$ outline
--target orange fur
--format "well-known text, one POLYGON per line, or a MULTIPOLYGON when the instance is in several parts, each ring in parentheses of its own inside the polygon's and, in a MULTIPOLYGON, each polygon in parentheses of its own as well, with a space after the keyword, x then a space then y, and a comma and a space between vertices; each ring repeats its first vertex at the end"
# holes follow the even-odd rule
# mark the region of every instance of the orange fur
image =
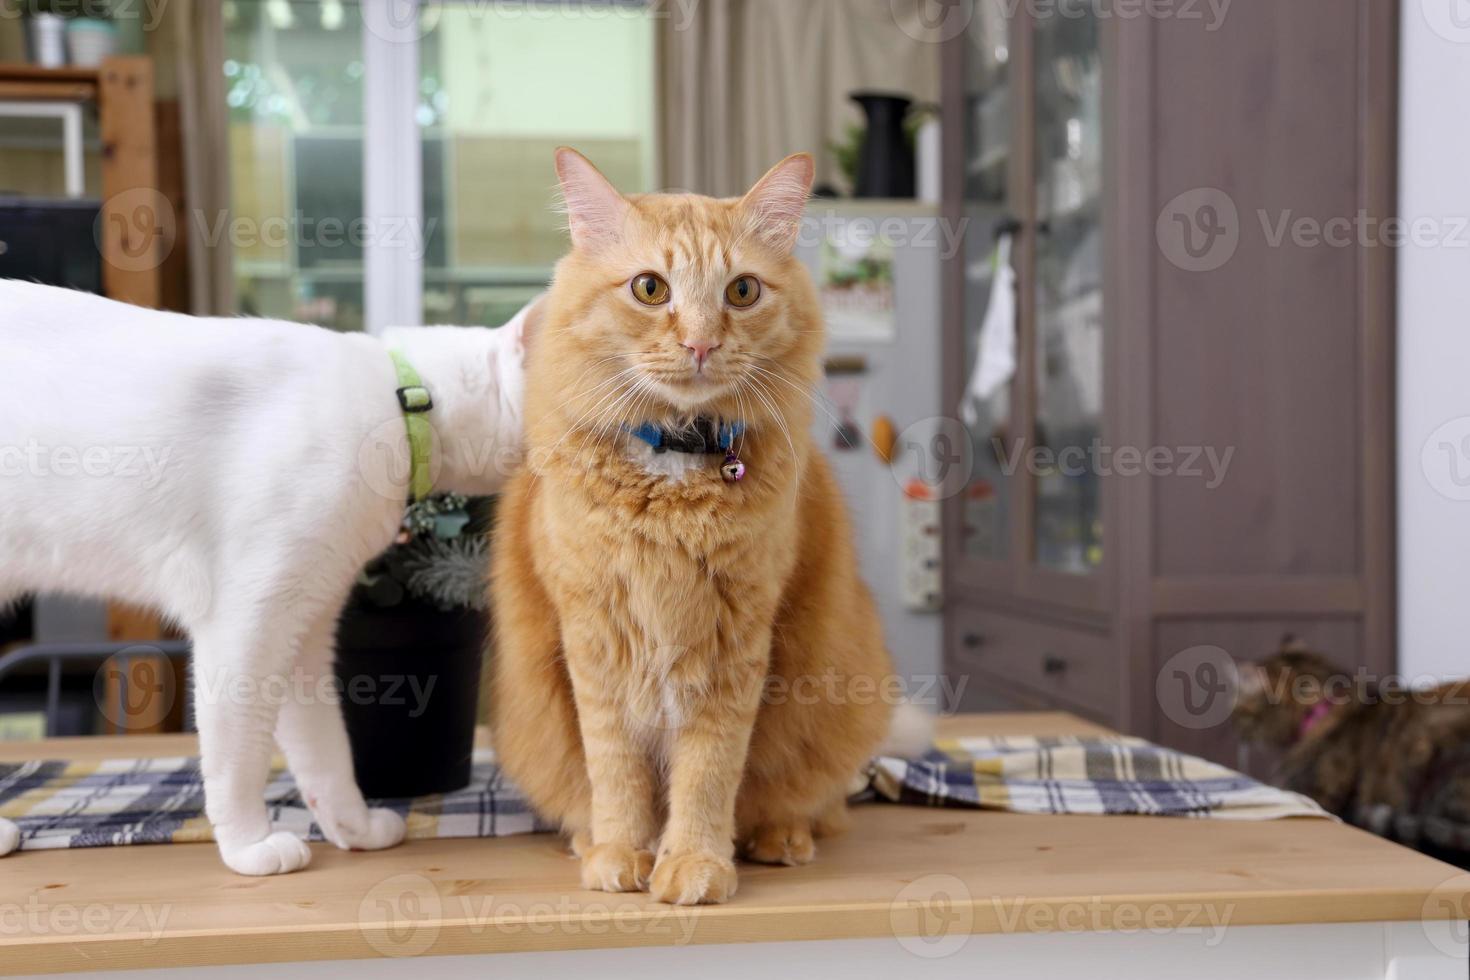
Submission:
POLYGON ((687 904, 724 901, 735 892, 734 850, 754 860, 798 865, 812 859, 812 836, 842 827, 844 790, 886 732, 893 679, 873 601, 860 580, 845 507, 825 459, 810 445, 810 390, 819 381, 823 330, 813 285, 791 251, 811 175, 810 157, 789 157, 740 201, 677 195, 619 196, 583 158, 565 150, 558 156, 575 248, 561 261, 529 359, 526 404, 529 463, 503 498, 495 539, 493 591, 498 634, 492 683, 492 720, 500 762, 542 815, 560 822, 582 860, 583 886, 613 891, 648 888, 658 900, 687 904), (681 477, 653 473, 622 426, 651 420, 674 426, 699 415, 747 423, 738 450, 749 471, 742 483, 722 482, 719 456, 695 457, 681 477), (673 302, 652 308, 634 298, 629 283, 647 271, 668 281, 673 302), (761 299, 745 310, 726 303, 725 287, 742 274, 760 278, 761 299), (686 343, 718 344, 699 372, 686 343))

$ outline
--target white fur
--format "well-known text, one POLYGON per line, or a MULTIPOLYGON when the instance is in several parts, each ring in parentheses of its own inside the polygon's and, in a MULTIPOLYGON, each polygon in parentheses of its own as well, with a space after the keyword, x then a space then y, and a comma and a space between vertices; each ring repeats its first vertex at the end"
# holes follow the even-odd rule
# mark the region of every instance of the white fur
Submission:
POLYGON ((936 728, 935 714, 907 700, 896 705, 890 720, 889 732, 878 751, 878 755, 907 759, 918 758, 932 747, 936 728))
MULTIPOLYGON (((209 818, 225 864, 243 875, 284 873, 306 866, 311 854, 301 840, 272 831, 263 798, 274 741, 281 747, 325 837, 341 848, 377 849, 400 842, 404 822, 390 811, 368 809, 356 785, 340 709, 311 682, 330 673, 336 620, 359 568, 394 540, 407 496, 406 439, 388 344, 402 349, 432 392, 436 488, 472 494, 496 492, 514 467, 520 443, 523 338, 534 307, 522 311, 507 329, 425 328, 392 331, 383 339, 270 320, 195 318, 134 307, 71 291, 0 279, 0 604, 33 590, 112 599, 159 609, 189 632, 194 644, 195 705, 209 818)), ((0 855, 15 847, 15 825, 0 821, 0 855)))
POLYGON ((668 451, 659 453, 647 443, 630 435, 627 439, 626 455, 629 459, 650 475, 662 477, 677 482, 682 482, 691 471, 702 470, 712 465, 711 460, 722 463, 723 457, 705 454, 696 454, 668 451))

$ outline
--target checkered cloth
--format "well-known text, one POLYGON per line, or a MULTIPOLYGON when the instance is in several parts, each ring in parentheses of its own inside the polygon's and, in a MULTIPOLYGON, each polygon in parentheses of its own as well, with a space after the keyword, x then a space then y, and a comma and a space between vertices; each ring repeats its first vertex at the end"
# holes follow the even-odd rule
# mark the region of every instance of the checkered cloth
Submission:
MULTIPOLYGON (((921 760, 878 758, 869 767, 863 797, 902 803, 1043 813, 1154 814, 1231 819, 1266 819, 1293 816, 1327 816, 1315 803, 1303 797, 1266 786, 1214 764, 1130 738, 1010 737, 943 740, 921 760)), ((20 825, 22 850, 211 840, 197 758, 177 757, 95 762, 42 761, 0 765, 0 815, 20 825)), ((552 829, 536 819, 520 792, 500 775, 489 750, 477 750, 470 786, 452 794, 384 803, 406 817, 409 839, 505 836, 552 829)), ((323 839, 288 772, 277 768, 266 792, 274 827, 314 841, 323 839)))
POLYGON ((963 737, 937 741, 933 750, 917 761, 879 757, 870 766, 871 793, 884 800, 910 804, 978 808, 1041 814, 1141 814, 1236 820, 1262 820, 1289 817, 1330 817, 1316 802, 1298 794, 1267 786, 1224 767, 1131 737, 963 737))

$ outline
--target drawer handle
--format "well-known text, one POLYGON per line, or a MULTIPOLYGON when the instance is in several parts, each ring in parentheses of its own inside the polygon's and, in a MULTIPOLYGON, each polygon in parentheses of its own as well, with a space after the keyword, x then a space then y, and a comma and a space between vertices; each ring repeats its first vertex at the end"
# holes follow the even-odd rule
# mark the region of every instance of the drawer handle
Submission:
POLYGON ((1047 654, 1043 660, 1043 670, 1046 675, 1055 676, 1066 672, 1068 666, 1066 660, 1051 654, 1047 654))
POLYGON ((963 638, 963 643, 966 648, 973 650, 977 649, 983 646, 984 642, 983 636, 977 633, 966 633, 963 638))

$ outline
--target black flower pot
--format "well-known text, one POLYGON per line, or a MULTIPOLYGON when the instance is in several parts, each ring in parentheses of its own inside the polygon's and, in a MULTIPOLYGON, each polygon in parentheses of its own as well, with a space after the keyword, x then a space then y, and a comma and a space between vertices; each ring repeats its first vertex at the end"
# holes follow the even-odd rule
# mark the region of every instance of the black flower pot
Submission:
POLYGON ((411 797, 450 792, 464 788, 470 781, 482 662, 488 627, 486 614, 472 610, 443 611, 410 598, 395 607, 381 608, 361 603, 349 604, 338 625, 336 671, 357 781, 365 796, 374 799, 411 797))
POLYGON ((906 199, 915 196, 915 155, 905 129, 905 122, 912 100, 901 95, 871 92, 855 92, 849 97, 861 106, 866 116, 867 125, 861 152, 859 156, 855 197, 906 199))

